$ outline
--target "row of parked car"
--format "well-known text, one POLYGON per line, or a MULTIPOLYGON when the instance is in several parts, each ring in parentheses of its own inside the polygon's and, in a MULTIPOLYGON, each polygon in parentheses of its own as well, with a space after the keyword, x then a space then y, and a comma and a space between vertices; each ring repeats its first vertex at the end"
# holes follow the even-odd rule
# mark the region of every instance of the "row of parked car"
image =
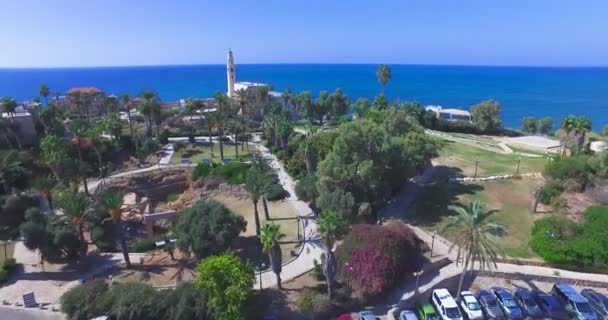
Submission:
POLYGON ((479 290, 475 294, 469 291, 459 292, 459 305, 447 289, 437 289, 433 290, 430 303, 424 303, 415 310, 410 309, 401 311, 398 320, 462 320, 466 318, 470 320, 493 319, 523 319, 527 318, 540 319, 551 319, 608 320, 608 297, 592 289, 584 289, 580 293, 568 284, 558 283, 553 286, 550 295, 540 290, 531 290, 520 288, 510 292, 503 288, 494 287, 489 290, 479 290))

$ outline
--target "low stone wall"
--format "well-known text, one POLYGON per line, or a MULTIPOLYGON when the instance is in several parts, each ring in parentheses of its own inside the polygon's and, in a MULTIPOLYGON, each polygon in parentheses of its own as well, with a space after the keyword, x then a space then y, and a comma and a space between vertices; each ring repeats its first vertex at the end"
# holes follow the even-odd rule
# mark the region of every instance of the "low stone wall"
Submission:
POLYGON ((540 178, 543 175, 540 173, 526 173, 528 174, 510 175, 503 175, 483 177, 453 177, 449 178, 449 182, 483 182, 500 180, 517 178, 522 177, 540 178))

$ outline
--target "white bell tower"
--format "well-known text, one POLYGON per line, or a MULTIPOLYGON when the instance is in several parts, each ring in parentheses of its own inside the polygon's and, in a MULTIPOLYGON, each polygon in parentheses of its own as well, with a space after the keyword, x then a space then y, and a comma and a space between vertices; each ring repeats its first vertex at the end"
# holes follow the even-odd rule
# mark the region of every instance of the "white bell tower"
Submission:
POLYGON ((229 50, 227 60, 227 93, 228 97, 234 97, 235 72, 235 68, 233 54, 231 50, 229 50))

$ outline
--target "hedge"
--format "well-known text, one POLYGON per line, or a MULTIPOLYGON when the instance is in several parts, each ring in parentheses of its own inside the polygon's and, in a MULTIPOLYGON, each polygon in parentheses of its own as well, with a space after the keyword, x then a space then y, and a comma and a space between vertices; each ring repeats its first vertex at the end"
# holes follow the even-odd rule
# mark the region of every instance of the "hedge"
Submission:
POLYGON ((1 267, 0 268, 0 283, 4 283, 8 278, 16 269, 17 263, 16 265, 16 260, 12 258, 9 258, 3 262, 1 267))

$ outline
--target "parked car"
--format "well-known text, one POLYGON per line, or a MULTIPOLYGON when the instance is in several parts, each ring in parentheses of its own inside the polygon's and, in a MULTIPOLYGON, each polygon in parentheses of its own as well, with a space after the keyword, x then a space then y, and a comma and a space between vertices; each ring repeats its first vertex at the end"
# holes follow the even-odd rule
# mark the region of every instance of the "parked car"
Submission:
POLYGON ((460 306, 463 312, 469 320, 477 320, 484 319, 483 312, 480 305, 478 301, 475 297, 472 292, 468 291, 462 291, 460 294, 460 306))
POLYGON ((523 288, 519 288, 513 291, 513 295, 514 299, 527 316, 534 318, 538 318, 542 317, 544 313, 533 298, 529 290, 523 288))
POLYGON ((454 299, 451 295, 447 289, 437 289, 432 291, 432 301, 440 317, 444 320, 463 320, 462 315, 454 299))
POLYGON ((583 289, 580 294, 587 299, 591 305, 599 319, 608 320, 608 297, 594 290, 590 289, 583 289))
POLYGON ((418 319, 421 320, 439 320, 439 318, 436 312, 436 311, 430 303, 424 303, 417 308, 418 319))
POLYGON ((498 287, 494 287, 490 290, 495 296, 506 318, 511 319, 523 319, 523 312, 517 304, 510 293, 506 289, 498 287))
POLYGON ((597 315, 596 315, 587 299, 578 293, 574 288, 569 285, 565 283, 558 283, 553 285, 552 294, 559 298, 564 302, 565 308, 572 317, 579 320, 597 320, 597 315))
POLYGON ((504 314, 500 306, 499 306, 495 296, 491 293, 485 290, 479 290, 477 293, 477 298, 482 308, 484 314, 486 318, 491 319, 504 319, 504 314))
POLYGON ((418 319, 414 311, 412 310, 407 309, 401 311, 399 316, 399 320, 418 320, 418 319))
POLYGON ((359 319, 362 320, 380 320, 381 318, 377 316, 372 312, 367 310, 366 310, 358 313, 359 319))
POLYGON ((547 318, 558 320, 565 320, 570 318, 561 301, 557 298, 551 295, 539 290, 532 291, 532 295, 535 300, 544 313, 547 318))

